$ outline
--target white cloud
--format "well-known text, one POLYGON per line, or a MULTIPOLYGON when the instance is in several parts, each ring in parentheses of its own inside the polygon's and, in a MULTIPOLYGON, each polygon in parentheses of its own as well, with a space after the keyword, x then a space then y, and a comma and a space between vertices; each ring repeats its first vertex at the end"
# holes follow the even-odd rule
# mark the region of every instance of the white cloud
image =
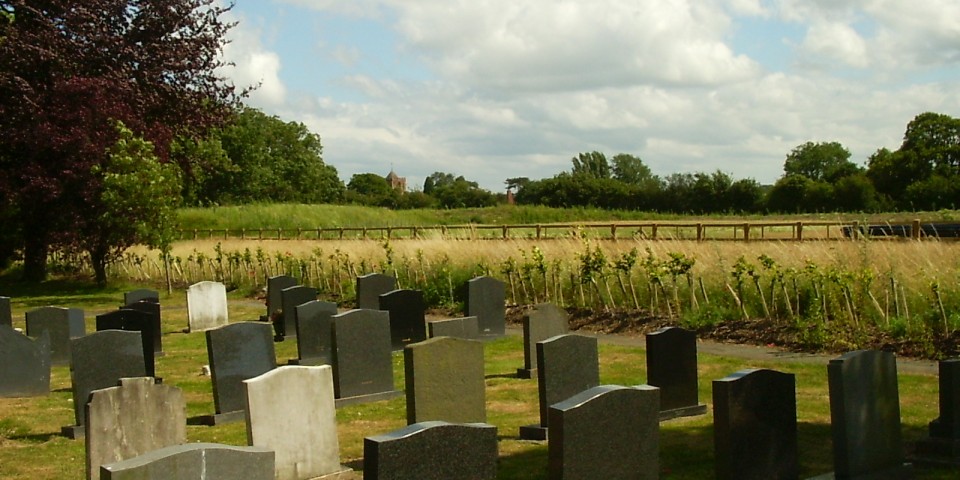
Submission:
POLYGON ((846 66, 861 68, 867 67, 869 63, 867 55, 867 45, 864 39, 850 26, 840 22, 817 22, 808 29, 806 37, 803 42, 802 48, 806 57, 815 59, 813 63, 832 62, 839 62, 846 66))
MULTIPOLYGON (((222 68, 220 73, 231 80, 239 88, 257 87, 246 101, 249 105, 263 108, 278 107, 284 104, 286 97, 286 87, 280 78, 281 60, 278 54, 265 48, 260 41, 262 32, 248 22, 242 19, 228 34, 229 43, 223 48, 223 59, 235 65, 222 68)), ((227 20, 236 20, 231 13, 227 20)))

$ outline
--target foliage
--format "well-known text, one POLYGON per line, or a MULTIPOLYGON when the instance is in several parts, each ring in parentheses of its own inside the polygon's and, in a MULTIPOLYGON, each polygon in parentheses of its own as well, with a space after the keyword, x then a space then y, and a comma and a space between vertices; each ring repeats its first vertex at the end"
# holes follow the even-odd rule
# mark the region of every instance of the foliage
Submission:
POLYGON ((601 152, 594 151, 587 153, 579 153, 577 157, 572 158, 573 167, 571 172, 574 176, 579 175, 601 179, 606 179, 611 178, 611 170, 605 155, 601 152))
POLYGON ((611 161, 612 165, 613 178, 624 183, 644 188, 656 188, 659 184, 659 179, 654 175, 649 167, 643 163, 640 157, 624 153, 620 153, 612 157, 611 161))
POLYGON ((833 182, 845 176, 857 173, 861 170, 858 166, 849 161, 850 152, 838 142, 825 142, 819 143, 807 142, 795 148, 787 155, 784 165, 784 176, 800 175, 815 181, 833 182))

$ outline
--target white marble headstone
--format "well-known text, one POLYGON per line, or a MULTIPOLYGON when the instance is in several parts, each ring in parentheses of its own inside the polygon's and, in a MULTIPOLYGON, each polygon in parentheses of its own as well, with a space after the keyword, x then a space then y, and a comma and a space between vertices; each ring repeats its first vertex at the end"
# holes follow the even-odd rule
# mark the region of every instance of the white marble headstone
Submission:
POLYGON ((202 331, 220 327, 228 323, 228 312, 225 285, 219 282, 203 281, 192 285, 187 289, 188 331, 202 331))

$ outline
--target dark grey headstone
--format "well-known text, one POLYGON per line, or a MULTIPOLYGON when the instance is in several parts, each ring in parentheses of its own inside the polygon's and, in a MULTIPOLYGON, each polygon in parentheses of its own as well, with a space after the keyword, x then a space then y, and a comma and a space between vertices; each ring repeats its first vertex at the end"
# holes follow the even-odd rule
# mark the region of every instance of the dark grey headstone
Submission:
POLYGON ((381 400, 402 396, 402 392, 395 390, 393 372, 389 314, 383 311, 354 309, 332 317, 332 362, 336 403, 338 407, 347 404, 381 400))
POLYGON ((331 322, 331 317, 338 313, 337 303, 313 300, 295 307, 295 311, 297 331, 298 365, 312 365, 329 364, 331 360, 332 337, 331 322))
POLYGON ((479 331, 481 336, 503 336, 505 332, 505 283, 494 278, 483 276, 472 279, 467 282, 466 315, 478 317, 479 331))
POLYGON ((159 291, 148 289, 138 289, 129 292, 125 292, 123 304, 128 305, 135 303, 142 302, 159 303, 159 291))
POLYGON ((277 337, 282 336, 286 337, 296 335, 297 331, 296 316, 296 307, 303 304, 317 300, 317 289, 310 287, 298 285, 281 290, 282 315, 280 321, 276 326, 277 330, 277 337))
POLYGON ((418 290, 395 290, 379 296, 379 310, 389 311, 390 317, 391 340, 394 349, 401 349, 406 345, 426 340, 426 332, 425 313, 426 307, 422 292, 418 290))
POLYGON ((205 420, 212 423, 244 420, 242 413, 245 409, 246 399, 243 387, 243 381, 257 376, 276 368, 276 360, 270 325, 256 322, 238 322, 214 329, 205 331, 216 415, 205 420))
POLYGON ((139 331, 104 330, 71 340, 72 361, 71 370, 74 410, 76 427, 65 427, 62 433, 73 438, 82 436, 84 423, 84 411, 91 392, 95 390, 116 386, 122 377, 142 377, 146 375, 143 345, 139 331))
POLYGON ((461 318, 431 321, 427 322, 428 330, 428 335, 430 338, 442 336, 454 337, 468 339, 476 339, 480 338, 477 317, 465 317, 461 318))
POLYGON ((715 467, 717 480, 734 480, 797 479, 799 474, 795 379, 793 374, 763 369, 740 370, 722 379, 713 381, 715 467))
POLYGON ((25 313, 27 335, 34 338, 39 337, 44 330, 49 333, 52 365, 59 366, 71 364, 71 339, 82 337, 86 334, 83 310, 76 308, 69 308, 46 306, 25 313))
POLYGON ((46 332, 42 333, 38 339, 34 340, 15 331, 12 327, 5 325, 0 325, 0 397, 19 397, 42 396, 50 393, 50 374, 51 370, 49 336, 46 332))
POLYGON ((261 447, 240 447, 208 443, 192 443, 162 448, 127 460, 101 466, 100 480, 221 480, 234 479, 257 480, 274 480, 275 452, 261 447))
POLYGON ((599 385, 599 368, 598 345, 596 338, 573 334, 566 334, 553 337, 537 343, 538 375, 538 390, 540 421, 538 425, 523 426, 520 430, 521 439, 542 440, 546 439, 549 417, 549 406, 565 400, 575 395, 599 385))
POLYGON ((293 277, 286 275, 279 275, 271 277, 267 280, 267 297, 266 301, 267 319, 271 319, 271 317, 274 313, 283 310, 281 294, 282 290, 298 285, 298 281, 293 277))
POLYGON ((497 474, 497 427, 485 423, 455 424, 438 421, 431 421, 411 425, 387 434, 364 438, 364 467, 363 476, 365 480, 399 480, 403 479, 434 480, 466 479, 477 480, 494 480, 497 474))
POLYGON ((647 363, 648 384, 660 388, 661 420, 685 416, 706 414, 706 406, 698 403, 698 383, 696 333, 691 331, 676 327, 667 327, 646 335, 647 363))
POLYGON ((141 311, 153 315, 157 318, 153 323, 153 339, 154 351, 156 356, 163 356, 162 337, 162 324, 161 307, 159 303, 144 300, 128 304, 121 308, 141 311))
POLYGON ((592 388, 551 406, 549 410, 550 435, 548 447, 548 478, 553 479, 659 479, 659 393, 657 388, 646 385, 631 387, 605 385, 592 388))
POLYGON ((11 301, 10 297, 0 296, 0 326, 7 326, 12 328, 12 318, 11 301))
POLYGON ((960 358, 939 361, 939 417, 929 423, 929 436, 919 441, 916 445, 914 454, 911 458, 915 463, 949 465, 960 467, 960 358))
POLYGON ((523 329, 524 367, 516 372, 519 378, 537 378, 537 354, 536 343, 558 335, 569 333, 569 317, 566 311, 555 305, 547 303, 535 305, 522 319, 523 329))
POLYGON ((481 423, 486 421, 483 342, 449 337, 438 337, 409 345, 404 348, 404 355, 407 416, 408 424, 430 421, 445 421, 453 423, 481 423))
POLYGON ((155 315, 143 311, 131 309, 120 309, 115 311, 102 314, 96 316, 96 331, 113 330, 120 330, 140 332, 141 336, 146 376, 156 377, 155 366, 155 350, 156 332, 159 320, 155 315))
POLYGON ((896 360, 894 353, 878 351, 853 351, 831 360, 828 366, 828 375, 835 475, 840 478, 880 478, 905 478, 904 453, 902 443, 896 360))
POLYGON ((380 309, 380 295, 396 290, 397 283, 395 278, 389 275, 373 273, 357 277, 356 282, 357 309, 368 309, 375 310, 380 309))

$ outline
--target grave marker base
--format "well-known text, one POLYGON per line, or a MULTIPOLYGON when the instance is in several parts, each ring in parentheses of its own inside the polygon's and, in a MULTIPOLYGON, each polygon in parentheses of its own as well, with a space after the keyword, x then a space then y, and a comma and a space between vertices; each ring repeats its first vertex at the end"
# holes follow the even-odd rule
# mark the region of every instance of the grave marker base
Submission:
POLYGON ((707 411, 707 406, 703 404, 662 411, 659 414, 659 420, 664 421, 682 417, 704 415, 707 411))
POLYGON ((519 368, 521 369, 517 369, 517 378, 522 379, 537 379, 537 369, 525 369, 519 368))
POLYGON ((335 408, 340 408, 344 406, 358 404, 369 403, 388 400, 404 396, 406 392, 398 390, 391 391, 381 392, 371 394, 340 398, 335 398, 335 408))
POLYGON ((319 357, 314 358, 296 358, 288 360, 287 365, 314 366, 325 365, 329 365, 330 363, 327 359, 319 357))
MULTIPOLYGON (((912 479, 914 475, 914 471, 911 464, 905 462, 901 467, 868 473, 861 475, 842 477, 843 480, 903 480, 912 479)), ((830 473, 821 475, 807 479, 808 480, 837 480, 834 472, 830 473)))
POLYGON ((521 426, 519 430, 520 432, 520 439, 525 440, 547 440, 548 434, 548 428, 537 424, 538 425, 531 425, 521 426))
POLYGON ((927 437, 917 442, 913 454, 908 457, 915 464, 925 466, 947 466, 960 467, 960 440, 931 437, 927 437))
POLYGON ((212 426, 243 421, 245 420, 245 410, 239 410, 237 411, 229 412, 210 415, 206 415, 199 417, 201 424, 205 425, 212 426))
POLYGON ((85 425, 71 425, 69 426, 63 426, 61 429, 61 435, 73 440, 83 438, 85 437, 85 425))

